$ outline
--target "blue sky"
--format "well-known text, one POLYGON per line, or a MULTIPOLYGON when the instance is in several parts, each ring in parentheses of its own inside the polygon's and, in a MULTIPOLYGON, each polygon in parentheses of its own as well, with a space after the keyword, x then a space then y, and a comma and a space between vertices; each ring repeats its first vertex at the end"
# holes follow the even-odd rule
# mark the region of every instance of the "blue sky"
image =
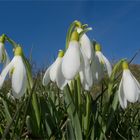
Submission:
MULTIPOLYGON (((116 60, 123 58, 127 58, 130 59, 139 48, 140 50, 140 2, 136 1, 135 2, 129 1, 130 2, 122 1, 84 1, 76 1, 78 2, 70 1, 34 1, 26 2, 28 1, 18 2, 11 1, 1 2, 0 7, 0 34, 5 33, 14 40, 22 45, 25 53, 28 58, 31 49, 33 46, 33 59, 38 67, 45 67, 47 64, 52 62, 57 55, 58 49, 65 49, 65 43, 66 33, 69 26, 71 22, 75 20, 79 20, 83 23, 86 23, 94 29, 88 33, 90 39, 95 39, 101 43, 104 53, 111 61, 116 60)), ((11 48, 7 43, 6 48, 12 57, 11 48)), ((134 62, 140 64, 140 55, 138 55, 134 62)))

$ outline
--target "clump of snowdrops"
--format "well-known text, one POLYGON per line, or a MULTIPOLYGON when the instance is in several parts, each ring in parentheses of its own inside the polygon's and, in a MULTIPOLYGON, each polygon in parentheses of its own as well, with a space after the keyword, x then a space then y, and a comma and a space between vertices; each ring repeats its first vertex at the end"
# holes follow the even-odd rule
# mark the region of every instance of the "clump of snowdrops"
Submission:
POLYGON ((0 101, 1 111, 0 135, 1 139, 47 139, 56 140, 60 139, 67 140, 89 140, 118 139, 133 139, 140 138, 139 131, 140 133, 140 114, 139 110, 140 92, 140 84, 129 69, 129 63, 133 60, 127 61, 126 59, 122 59, 112 66, 107 57, 103 54, 101 46, 99 42, 90 39, 87 34, 93 28, 89 28, 87 24, 83 24, 79 21, 74 21, 69 28, 66 37, 66 46, 58 51, 58 55, 55 61, 46 69, 45 73, 39 73, 35 75, 32 74, 32 67, 29 60, 25 57, 22 46, 11 39, 6 35, 3 34, 0 38, 0 62, 3 66, 0 76, 0 101), (11 44, 14 56, 11 61, 6 50, 6 41, 11 44))

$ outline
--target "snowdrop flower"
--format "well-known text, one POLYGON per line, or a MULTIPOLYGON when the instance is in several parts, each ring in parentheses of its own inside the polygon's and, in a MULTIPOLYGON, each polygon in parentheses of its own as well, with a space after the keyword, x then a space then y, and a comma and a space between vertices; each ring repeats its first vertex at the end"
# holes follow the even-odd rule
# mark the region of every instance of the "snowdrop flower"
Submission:
MULTIPOLYGON (((92 52, 93 54, 92 49, 92 45, 90 40, 86 34, 83 34, 79 41, 81 46, 80 49, 81 47, 81 52, 85 54, 85 58, 86 57, 89 59, 87 60, 91 60, 92 56, 92 52)), ((78 27, 77 28, 77 32, 79 33, 83 31, 83 29, 78 27)))
POLYGON ((87 57, 86 57, 84 53, 83 53, 82 57, 83 55, 82 59, 83 57, 82 62, 84 63, 81 63, 81 71, 79 72, 81 81, 81 83, 84 89, 89 91, 91 88, 93 84, 93 80, 92 71, 91 67, 90 62, 87 57))
POLYGON ((5 40, 5 36, 3 34, 0 38, 0 63, 3 63, 4 65, 4 67, 10 62, 9 57, 6 50, 5 49, 4 44, 5 40))
POLYGON ((26 70, 22 57, 23 54, 22 49, 21 47, 16 47, 15 50, 14 54, 14 58, 12 60, 3 70, 0 77, 0 88, 1 88, 7 75, 10 71, 11 74, 12 82, 12 93, 14 97, 18 99, 23 96, 27 88, 27 79, 26 70))
POLYGON ((91 63, 92 75, 94 84, 95 83, 99 83, 102 79, 104 75, 103 69, 103 65, 104 64, 100 63, 99 59, 96 54, 95 54, 92 59, 91 63))
POLYGON ((135 78, 130 71, 128 67, 128 64, 125 60, 122 65, 123 69, 123 73, 121 81, 119 87, 118 93, 119 97, 119 101, 122 108, 125 109, 127 106, 127 101, 132 102, 130 103, 135 103, 137 100, 138 102, 138 100, 140 96, 140 85, 139 83, 135 78))
POLYGON ((72 80, 80 70, 81 64, 81 56, 80 45, 78 41, 79 40, 79 36, 77 32, 78 31, 74 31, 72 34, 71 39, 69 43, 68 49, 67 50, 63 58, 62 63, 62 72, 64 76, 67 80, 72 80))
POLYGON ((64 53, 61 49, 58 54, 58 56, 54 63, 47 69, 44 75, 43 79, 43 83, 44 87, 46 84, 47 86, 50 81, 56 82, 57 86, 61 89, 65 88, 64 87, 67 83, 67 81, 64 77, 62 73, 61 67, 62 61, 63 55, 64 57, 64 53))
POLYGON ((96 43, 95 46, 95 54, 98 58, 101 65, 102 64, 104 66, 105 70, 107 70, 108 75, 111 76, 112 68, 110 63, 108 59, 103 55, 101 51, 101 47, 100 44, 96 43))

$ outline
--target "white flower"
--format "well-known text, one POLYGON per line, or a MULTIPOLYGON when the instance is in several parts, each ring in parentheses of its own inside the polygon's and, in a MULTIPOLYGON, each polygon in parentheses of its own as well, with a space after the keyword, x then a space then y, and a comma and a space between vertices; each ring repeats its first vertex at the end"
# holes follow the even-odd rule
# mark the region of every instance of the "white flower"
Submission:
POLYGON ((47 84, 51 81, 56 82, 57 86, 61 89, 65 88, 64 87, 67 83, 67 81, 64 77, 62 73, 61 66, 62 60, 62 56, 63 58, 64 52, 62 51, 60 51, 57 58, 53 64, 47 69, 43 78, 43 85, 49 85, 47 84))
MULTIPOLYGON (((79 41, 81 45, 81 48, 80 46, 82 53, 84 53, 86 57, 90 60, 91 60, 92 56, 92 52, 93 54, 92 49, 92 45, 90 40, 86 34, 83 34, 79 41)), ((77 28, 77 32, 79 33, 83 31, 83 29, 81 28, 77 28)))
POLYGON ((26 69, 24 63, 22 59, 22 51, 21 47, 17 47, 15 50, 15 55, 11 62, 4 68, 1 74, 0 79, 0 86, 1 88, 3 84, 6 77, 9 72, 13 73, 12 74, 12 93, 15 98, 20 99, 18 98, 22 97, 26 90, 27 86, 27 80, 26 69))
POLYGON ((99 83, 102 79, 104 75, 103 69, 103 65, 104 64, 100 63, 99 59, 95 53, 95 56, 93 56, 91 64, 92 74, 94 84, 95 83, 99 83))
POLYGON ((83 58, 82 56, 83 59, 82 60, 83 63, 81 63, 81 71, 79 72, 80 76, 81 82, 82 85, 85 90, 90 90, 93 84, 93 80, 92 71, 91 67, 90 62, 86 56, 84 55, 86 54, 82 54, 83 58))
POLYGON ((112 68, 110 63, 108 59, 102 54, 100 44, 96 43, 95 46, 95 55, 99 58, 99 62, 104 65, 105 69, 107 72, 109 76, 111 76, 112 70, 112 68))
POLYGON ((140 85, 139 83, 132 74, 128 68, 128 66, 127 62, 123 62, 123 70, 124 68, 122 78, 120 83, 118 92, 120 104, 122 108, 126 108, 127 106, 127 101, 132 102, 130 103, 135 103, 137 100, 138 102, 138 100, 140 96, 140 85))
POLYGON ((79 37, 77 32, 75 30, 72 35, 72 38, 70 42, 69 41, 69 46, 63 58, 62 63, 62 72, 64 76, 67 80, 72 80, 80 70, 81 62, 81 56, 80 45, 78 41, 78 39, 79 37))
POLYGON ((0 63, 3 63, 4 64, 3 68, 7 65, 8 65, 10 61, 9 58, 9 57, 6 50, 5 51, 4 43, 0 42, 0 63))

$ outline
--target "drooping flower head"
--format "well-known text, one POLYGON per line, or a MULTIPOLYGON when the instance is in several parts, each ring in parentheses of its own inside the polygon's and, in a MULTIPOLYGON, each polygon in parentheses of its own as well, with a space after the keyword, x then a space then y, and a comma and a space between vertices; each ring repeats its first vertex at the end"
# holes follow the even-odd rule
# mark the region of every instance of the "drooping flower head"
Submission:
POLYGON ((109 76, 111 75, 112 69, 111 65, 108 59, 105 57, 101 51, 101 47, 99 43, 96 43, 95 46, 95 54, 98 58, 101 65, 103 65, 109 76))
POLYGON ((5 42, 5 35, 1 35, 3 36, 0 36, 0 63, 3 63, 4 65, 4 67, 10 62, 9 57, 6 50, 4 46, 5 42))
POLYGON ((58 56, 54 62, 46 71, 43 78, 43 85, 48 85, 48 84, 50 81, 55 82, 56 82, 57 86, 61 89, 63 89, 66 84, 67 83, 65 78, 64 77, 62 73, 61 65, 62 63, 62 59, 64 55, 64 52, 61 50, 59 50, 58 56))
POLYGON ((122 64, 123 71, 122 78, 120 83, 118 92, 120 104, 122 108, 126 108, 127 106, 127 101, 132 102, 130 103, 135 103, 137 100, 138 102, 138 100, 140 96, 140 85, 139 83, 135 78, 129 69, 128 64, 125 60, 122 64))
POLYGON ((23 60, 22 56, 23 54, 22 48, 20 47, 16 47, 14 52, 14 56, 12 60, 3 70, 0 77, 0 87, 2 87, 5 79, 7 75, 10 71, 11 74, 12 84, 12 93, 14 97, 18 99, 23 96, 27 88, 27 79, 26 70, 23 60))
POLYGON ((77 31, 74 31, 71 36, 71 39, 69 43, 68 48, 66 51, 62 61, 62 72, 64 76, 67 80, 72 80, 78 73, 80 69, 81 63, 81 55, 80 46, 79 39, 79 35, 77 31))
MULTIPOLYGON (((80 39, 79 40, 79 41, 81 45, 80 49, 81 49, 82 54, 86 55, 85 56, 85 58, 86 56, 89 61, 92 59, 92 52, 93 54, 92 50, 92 46, 91 42, 89 38, 86 34, 85 32, 80 39)), ((77 32, 80 33, 83 31, 82 27, 78 26, 77 28, 77 32)))

